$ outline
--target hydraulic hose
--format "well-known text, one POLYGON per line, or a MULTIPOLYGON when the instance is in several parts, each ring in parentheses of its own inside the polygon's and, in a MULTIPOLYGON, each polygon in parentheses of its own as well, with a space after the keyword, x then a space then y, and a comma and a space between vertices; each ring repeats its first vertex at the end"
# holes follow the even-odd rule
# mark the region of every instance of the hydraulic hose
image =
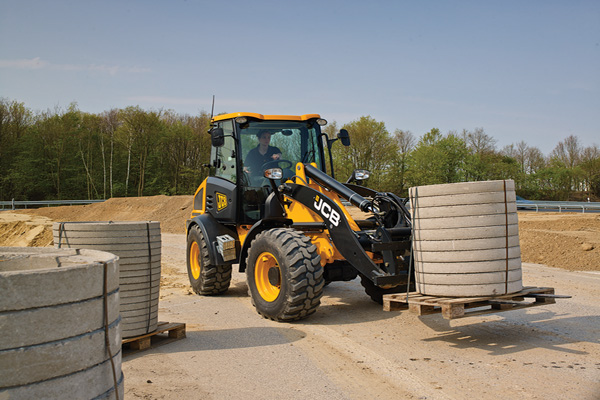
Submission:
POLYGON ((333 191, 350 202, 364 212, 372 212, 373 210, 372 203, 360 195, 329 176, 320 170, 308 164, 304 165, 306 175, 325 187, 333 191))

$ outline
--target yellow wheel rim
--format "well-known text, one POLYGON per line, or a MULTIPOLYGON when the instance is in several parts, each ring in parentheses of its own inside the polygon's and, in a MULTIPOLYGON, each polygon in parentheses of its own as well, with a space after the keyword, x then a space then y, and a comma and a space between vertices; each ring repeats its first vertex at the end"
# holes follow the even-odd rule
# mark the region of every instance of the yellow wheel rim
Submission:
POLYGON ((199 279, 201 270, 201 266, 199 261, 200 251, 198 244, 195 240, 191 245, 190 250, 190 267, 192 275, 195 280, 199 279))
POLYGON ((255 280, 258 293, 265 301, 270 302, 274 301, 279 296, 281 288, 281 271, 276 259, 270 252, 263 252, 258 257, 255 264, 255 280), (271 272, 271 279, 269 279, 269 271, 273 269, 276 269, 271 272))

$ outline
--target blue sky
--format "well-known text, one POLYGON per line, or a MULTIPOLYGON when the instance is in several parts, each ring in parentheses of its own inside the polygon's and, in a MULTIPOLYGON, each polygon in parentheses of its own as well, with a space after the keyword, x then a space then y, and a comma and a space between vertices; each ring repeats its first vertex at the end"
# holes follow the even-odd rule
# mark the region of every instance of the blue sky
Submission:
POLYGON ((145 109, 165 108, 191 114, 210 110, 212 94, 216 95, 215 112, 247 111, 268 114, 294 114, 317 113, 340 126, 367 114, 384 123, 389 131, 410 130, 418 137, 435 126, 443 132, 481 127, 497 141, 497 148, 523 140, 548 154, 560 140, 575 134, 584 146, 600 143, 600 1, 301 1, 66 1, 0 0, 0 97, 21 101, 34 110, 55 109, 76 102, 82 111, 95 113, 136 104, 145 109))

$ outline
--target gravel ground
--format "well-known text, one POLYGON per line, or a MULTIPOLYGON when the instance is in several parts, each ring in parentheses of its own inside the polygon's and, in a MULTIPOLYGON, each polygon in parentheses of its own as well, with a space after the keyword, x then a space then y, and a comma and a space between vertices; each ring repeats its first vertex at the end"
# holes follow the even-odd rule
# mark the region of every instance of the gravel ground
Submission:
POLYGON ((438 314, 419 317, 406 311, 385 312, 365 295, 358 281, 333 283, 327 286, 319 310, 308 319, 294 323, 278 323, 261 318, 252 307, 243 274, 234 272, 231 288, 224 296, 200 297, 191 292, 186 272, 184 222, 190 212, 191 196, 113 199, 101 204, 0 213, 0 246, 52 246, 51 221, 114 220, 159 220, 163 233, 161 294, 159 320, 187 323, 187 338, 126 356, 124 362, 126 399, 307 399, 462 399, 468 397, 482 399, 554 399, 600 400, 600 216, 579 214, 519 213, 524 285, 555 287, 556 293, 574 296, 551 305, 447 321, 438 314))
POLYGON ((200 297, 190 292, 185 267, 185 235, 163 234, 163 271, 159 319, 172 322, 186 322, 187 338, 124 357, 123 369, 126 377, 126 399, 165 399, 180 398, 225 399, 307 399, 462 399, 468 397, 482 399, 510 398, 529 399, 553 398, 587 400, 600 399, 600 305, 600 274, 596 272, 574 272, 533 264, 523 264, 524 285, 555 287, 557 293, 573 295, 572 299, 558 300, 556 304, 447 321, 438 314, 419 317, 406 311, 385 312, 365 295, 358 281, 333 283, 328 286, 317 313, 305 320, 294 323, 278 323, 261 318, 250 304, 244 274, 234 273, 231 289, 221 297, 200 297))

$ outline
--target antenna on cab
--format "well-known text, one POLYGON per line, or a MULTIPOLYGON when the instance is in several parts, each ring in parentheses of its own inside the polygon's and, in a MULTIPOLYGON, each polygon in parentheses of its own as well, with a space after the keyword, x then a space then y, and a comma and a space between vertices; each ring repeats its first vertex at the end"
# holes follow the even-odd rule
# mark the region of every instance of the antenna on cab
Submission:
POLYGON ((215 99, 215 95, 213 95, 212 100, 211 114, 209 122, 209 128, 208 133, 211 134, 212 128, 215 126, 212 121, 214 113, 214 107, 215 99))

